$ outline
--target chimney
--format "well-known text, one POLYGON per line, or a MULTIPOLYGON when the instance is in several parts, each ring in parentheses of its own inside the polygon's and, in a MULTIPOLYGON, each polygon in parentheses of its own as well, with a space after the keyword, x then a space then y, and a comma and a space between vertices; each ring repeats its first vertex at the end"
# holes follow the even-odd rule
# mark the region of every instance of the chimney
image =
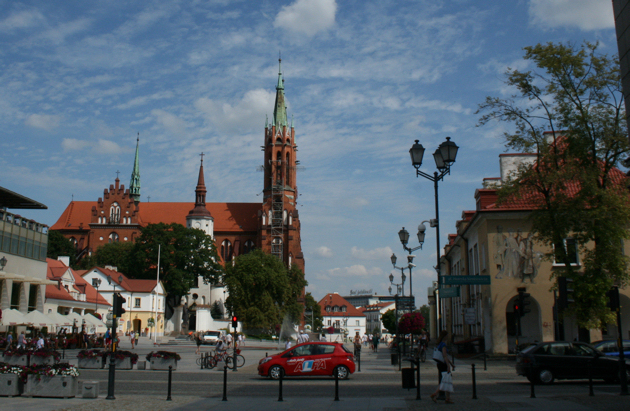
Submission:
POLYGON ((58 256, 58 261, 62 262, 66 267, 69 267, 69 263, 70 259, 69 256, 58 256))

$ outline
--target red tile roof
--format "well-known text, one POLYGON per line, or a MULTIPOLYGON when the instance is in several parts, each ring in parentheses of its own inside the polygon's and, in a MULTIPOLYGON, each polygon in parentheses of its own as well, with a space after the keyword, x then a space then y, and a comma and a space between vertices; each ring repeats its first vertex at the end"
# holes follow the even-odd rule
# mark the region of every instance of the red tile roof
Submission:
MULTIPOLYGON (((75 283, 74 289, 87 296, 85 302, 108 306, 110 305, 97 291, 93 286, 83 279, 80 273, 68 268, 63 262, 58 260, 47 258, 47 279, 52 280, 61 280, 63 274, 69 270, 73 276, 75 283)), ((63 287, 52 285, 46 285, 46 298, 68 300, 76 301, 68 291, 63 287)))
MULTIPOLYGON (((258 211, 262 209, 262 203, 206 203, 206 207, 214 218, 214 232, 231 231, 239 232, 246 231, 258 231, 258 211)), ((186 216, 196 205, 191 202, 141 202, 139 206, 138 219, 140 225, 144 226, 161 222, 166 224, 175 223, 186 225, 186 216)), ((57 221, 50 229, 59 230, 72 228, 77 230, 82 222, 84 229, 88 229, 92 218, 91 210, 98 205, 97 201, 72 201, 57 221)))
POLYGON ((121 287, 127 291, 133 292, 146 293, 150 293, 155 288, 157 284, 157 280, 149 279, 130 279, 125 275, 117 271, 101 267, 95 267, 83 273, 83 275, 92 270, 96 268, 104 274, 110 276, 112 280, 116 285, 121 287), (119 282, 119 277, 122 277, 122 282, 119 282))
POLYGON ((365 316, 360 310, 356 308, 345 299, 338 294, 334 293, 329 293, 318 303, 321 308, 321 312, 323 316, 332 317, 341 317, 345 316, 356 317, 361 317, 365 316), (332 307, 336 306, 341 307, 346 306, 346 312, 339 311, 337 312, 330 311, 326 311, 326 306, 330 306, 332 307))

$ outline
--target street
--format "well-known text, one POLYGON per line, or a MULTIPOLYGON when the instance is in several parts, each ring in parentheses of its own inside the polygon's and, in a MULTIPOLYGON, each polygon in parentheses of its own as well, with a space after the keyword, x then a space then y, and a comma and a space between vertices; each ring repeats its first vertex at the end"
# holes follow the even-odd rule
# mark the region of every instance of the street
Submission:
MULTIPOLYGON (((335 380, 329 377, 299 378, 287 378, 283 381, 282 392, 283 401, 279 402, 279 382, 257 376, 257 363, 266 354, 281 351, 270 343, 248 341, 241 353, 246 359, 245 366, 235 371, 227 370, 227 401, 222 401, 224 372, 222 364, 211 370, 202 370, 195 363, 195 347, 191 344, 154 347, 147 339, 142 339, 138 352, 141 362, 148 352, 159 349, 178 352, 182 357, 177 370, 172 373, 171 401, 167 401, 168 372, 145 370, 116 370, 115 394, 116 400, 106 401, 108 370, 81 370, 80 381, 99 381, 100 395, 98 400, 77 398, 65 400, 32 398, 2 398, 3 409, 26 411, 31 410, 99 410, 112 409, 197 410, 201 409, 276 410, 298 406, 302 409, 412 410, 435 409, 446 405, 433 403, 429 397, 437 385, 437 370, 432 360, 421 364, 421 400, 416 400, 416 389, 401 389, 401 373, 391 363, 390 350, 382 349, 376 354, 364 348, 360 372, 355 372, 348 380, 339 380, 339 401, 335 401, 335 380)), ((531 409, 560 411, 564 410, 627 410, 630 406, 630 397, 619 397, 619 386, 596 381, 594 385, 594 397, 589 397, 588 381, 561 381, 549 386, 535 386, 535 398, 530 398, 530 383, 523 377, 516 376, 512 361, 488 361, 488 371, 483 371, 483 360, 455 360, 456 369, 453 375, 455 388, 453 409, 476 409, 511 410, 531 409), (472 363, 476 366, 476 399, 472 399, 472 363)), ((76 363, 77 350, 65 351, 69 362, 76 363)), ((201 350, 208 351, 210 347, 204 346, 201 350)), ((122 349, 130 349, 123 342, 122 349)))

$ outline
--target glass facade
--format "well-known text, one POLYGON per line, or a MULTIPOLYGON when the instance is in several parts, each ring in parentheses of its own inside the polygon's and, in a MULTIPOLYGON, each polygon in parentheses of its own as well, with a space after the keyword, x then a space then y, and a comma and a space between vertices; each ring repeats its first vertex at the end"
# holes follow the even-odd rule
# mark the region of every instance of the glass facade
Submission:
POLYGON ((48 228, 47 226, 8 212, 4 210, 0 210, 0 250, 6 253, 42 261, 46 260, 48 240, 48 228))

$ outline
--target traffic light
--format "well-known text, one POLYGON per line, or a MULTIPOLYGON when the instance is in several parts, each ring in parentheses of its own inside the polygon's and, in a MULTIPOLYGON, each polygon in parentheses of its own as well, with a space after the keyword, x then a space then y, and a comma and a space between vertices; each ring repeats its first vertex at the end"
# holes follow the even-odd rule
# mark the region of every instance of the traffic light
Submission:
POLYGON ((608 291, 605 293, 608 298, 607 306, 609 307, 611 311, 616 311, 620 308, 619 291, 618 287, 613 287, 608 291))
POLYGON ((521 308, 518 302, 515 302, 513 307, 514 313, 520 316, 520 308, 521 308))
POLYGON ((237 327, 238 321, 237 316, 233 315, 235 316, 232 316, 232 326, 235 330, 237 327))
POLYGON ((524 288, 519 288, 518 291, 519 295, 518 298, 518 302, 516 305, 517 310, 518 314, 522 317, 527 313, 531 312, 531 308, 527 308, 531 303, 532 302, 527 299, 530 297, 530 294, 525 292, 527 290, 524 288))
POLYGON ((113 297, 113 314, 118 318, 122 317, 122 316, 126 311, 123 307, 123 305, 126 301, 126 299, 122 297, 123 296, 119 293, 115 293, 113 297))
POLYGON ((570 304, 574 303, 573 294, 573 289, 572 287, 573 279, 565 277, 558 277, 558 292, 557 309, 559 313, 565 310, 570 304))

